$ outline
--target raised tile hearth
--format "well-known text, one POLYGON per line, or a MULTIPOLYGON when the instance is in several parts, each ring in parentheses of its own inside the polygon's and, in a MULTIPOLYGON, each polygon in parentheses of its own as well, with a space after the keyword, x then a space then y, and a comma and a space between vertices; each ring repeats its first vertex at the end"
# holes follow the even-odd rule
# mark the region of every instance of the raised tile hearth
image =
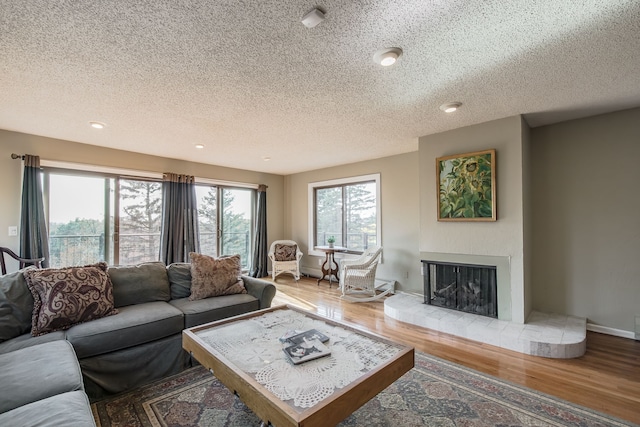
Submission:
POLYGON ((421 296, 400 293, 387 298, 384 303, 384 313, 397 320, 476 341, 531 355, 553 358, 573 358, 582 356, 586 349, 586 318, 536 312, 532 312, 524 324, 490 318, 424 304, 421 296))

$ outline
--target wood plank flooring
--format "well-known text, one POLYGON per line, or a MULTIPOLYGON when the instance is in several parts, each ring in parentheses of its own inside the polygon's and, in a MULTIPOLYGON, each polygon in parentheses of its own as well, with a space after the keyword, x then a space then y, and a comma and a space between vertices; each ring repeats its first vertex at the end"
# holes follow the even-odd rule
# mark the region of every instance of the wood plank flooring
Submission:
POLYGON ((283 274, 274 282, 278 291, 272 305, 293 304, 333 319, 345 321, 356 327, 374 332, 397 341, 414 346, 418 350, 468 367, 608 414, 640 424, 640 342, 597 333, 588 332, 586 355, 575 359, 549 359, 527 355, 457 337, 395 320, 384 315, 383 301, 364 303, 349 303, 340 299, 340 293, 334 282, 331 290, 327 281, 322 281, 318 287, 316 279, 302 278, 297 284, 292 277, 283 274))

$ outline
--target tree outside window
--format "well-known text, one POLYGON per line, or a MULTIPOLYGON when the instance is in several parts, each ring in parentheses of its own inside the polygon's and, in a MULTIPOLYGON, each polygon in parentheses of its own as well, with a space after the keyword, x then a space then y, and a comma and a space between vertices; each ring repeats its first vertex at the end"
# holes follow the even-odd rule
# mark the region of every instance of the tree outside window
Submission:
POLYGON ((135 264, 147 261, 157 260, 159 255, 162 212, 162 185, 157 182, 121 179, 120 184, 119 259, 119 264, 135 264))
POLYGON ((242 267, 248 269, 251 258, 251 247, 253 239, 253 190, 242 188, 232 188, 200 185, 195 188, 198 200, 198 215, 201 253, 212 256, 219 256, 240 254, 242 267))

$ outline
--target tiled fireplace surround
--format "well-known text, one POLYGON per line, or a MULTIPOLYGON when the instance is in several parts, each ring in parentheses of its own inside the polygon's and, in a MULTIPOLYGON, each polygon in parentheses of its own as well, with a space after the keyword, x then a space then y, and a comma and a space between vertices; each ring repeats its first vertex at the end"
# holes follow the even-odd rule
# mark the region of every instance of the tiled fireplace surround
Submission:
MULTIPOLYGON (((586 319, 570 316, 544 313, 532 311, 523 323, 512 321, 511 285, 509 278, 509 259, 505 257, 494 257, 488 262, 496 265, 498 272, 498 319, 424 304, 424 296, 410 293, 399 293, 386 299, 384 305, 385 314, 397 320, 480 342, 531 355, 553 358, 572 358, 582 356, 586 349, 586 319)), ((425 260, 435 260, 430 258, 439 258, 438 254, 422 254, 425 260)), ((487 257, 482 257, 480 265, 487 265, 487 257)), ((475 257, 465 256, 466 262, 475 257)))

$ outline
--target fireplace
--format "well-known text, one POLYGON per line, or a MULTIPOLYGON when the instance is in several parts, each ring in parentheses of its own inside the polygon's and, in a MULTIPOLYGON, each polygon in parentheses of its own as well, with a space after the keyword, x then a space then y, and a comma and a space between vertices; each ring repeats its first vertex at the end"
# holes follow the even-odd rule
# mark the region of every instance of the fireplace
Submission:
POLYGON ((489 266, 430 261, 422 260, 424 283, 424 302, 427 304, 490 317, 498 318, 496 266, 489 266))

